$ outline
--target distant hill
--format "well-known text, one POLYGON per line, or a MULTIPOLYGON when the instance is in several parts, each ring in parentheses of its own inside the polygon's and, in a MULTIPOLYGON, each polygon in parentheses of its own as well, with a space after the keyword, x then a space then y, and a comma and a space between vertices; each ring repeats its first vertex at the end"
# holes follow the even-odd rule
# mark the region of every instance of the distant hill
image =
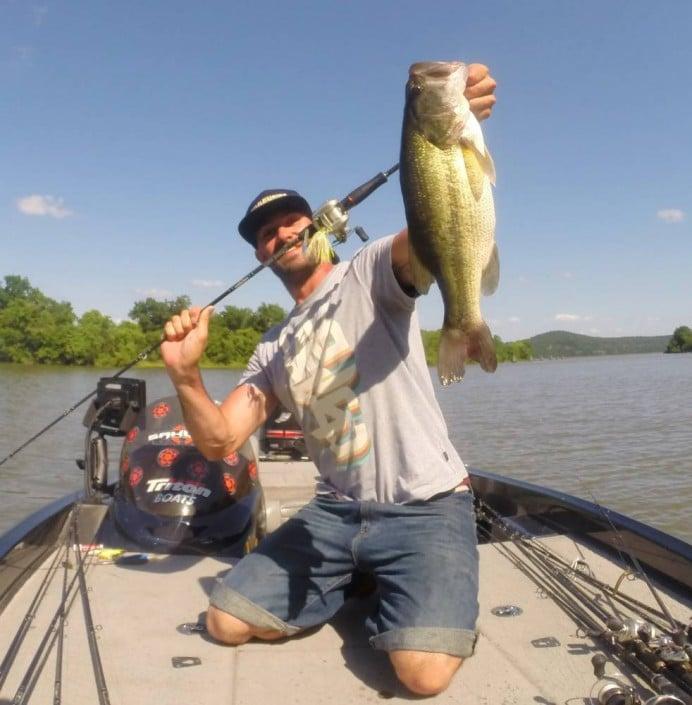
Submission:
POLYGON ((534 358, 546 358, 619 354, 664 352, 670 340, 670 335, 658 336, 616 337, 609 338, 589 336, 563 331, 552 331, 531 337, 528 341, 533 349, 534 358))

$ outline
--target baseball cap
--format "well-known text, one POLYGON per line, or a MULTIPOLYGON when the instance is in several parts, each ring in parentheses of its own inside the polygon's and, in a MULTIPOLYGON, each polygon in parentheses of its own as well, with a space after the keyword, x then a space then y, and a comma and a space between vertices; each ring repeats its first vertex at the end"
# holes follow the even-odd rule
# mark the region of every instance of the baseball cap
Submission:
POLYGON ((250 204, 244 217, 237 226, 241 236, 252 246, 256 248, 256 235, 261 226, 271 217, 282 210, 288 212, 292 211, 302 213, 312 218, 312 211, 307 201, 296 191, 289 189, 270 189, 263 191, 256 196, 250 204))

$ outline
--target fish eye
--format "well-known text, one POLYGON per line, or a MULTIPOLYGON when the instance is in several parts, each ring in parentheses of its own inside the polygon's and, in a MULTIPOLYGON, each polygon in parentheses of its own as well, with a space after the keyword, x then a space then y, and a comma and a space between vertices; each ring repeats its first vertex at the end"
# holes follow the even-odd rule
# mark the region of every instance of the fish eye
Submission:
POLYGON ((411 81, 409 85, 409 90, 411 94, 415 96, 419 95, 423 92, 423 88, 422 84, 415 81, 411 81))

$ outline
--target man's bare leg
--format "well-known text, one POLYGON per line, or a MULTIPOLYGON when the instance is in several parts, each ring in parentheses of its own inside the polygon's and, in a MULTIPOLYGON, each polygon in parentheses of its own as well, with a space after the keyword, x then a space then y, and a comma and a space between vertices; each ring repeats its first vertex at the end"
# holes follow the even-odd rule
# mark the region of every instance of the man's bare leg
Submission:
POLYGON ((419 695, 430 696, 443 692, 449 685, 454 675, 463 663, 463 659, 448 654, 406 650, 395 650, 388 653, 390 659, 399 680, 411 691, 419 695))
POLYGON ((257 628, 211 605, 208 609, 206 619, 207 633, 217 640, 230 645, 242 645, 254 637, 265 640, 275 640, 288 636, 280 631, 257 628))

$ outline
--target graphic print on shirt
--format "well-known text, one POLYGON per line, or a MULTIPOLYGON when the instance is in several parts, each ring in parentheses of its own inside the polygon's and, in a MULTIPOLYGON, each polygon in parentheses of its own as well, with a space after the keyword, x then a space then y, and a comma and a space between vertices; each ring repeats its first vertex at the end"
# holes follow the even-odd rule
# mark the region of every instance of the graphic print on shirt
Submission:
POLYGON ((371 445, 369 435, 355 390, 358 380, 354 351, 347 341, 339 324, 332 316, 327 303, 303 321, 292 336, 284 330, 279 339, 292 397, 299 409, 305 434, 311 436, 322 446, 327 446, 334 455, 336 467, 341 470, 353 469, 363 464, 369 455, 371 445))

